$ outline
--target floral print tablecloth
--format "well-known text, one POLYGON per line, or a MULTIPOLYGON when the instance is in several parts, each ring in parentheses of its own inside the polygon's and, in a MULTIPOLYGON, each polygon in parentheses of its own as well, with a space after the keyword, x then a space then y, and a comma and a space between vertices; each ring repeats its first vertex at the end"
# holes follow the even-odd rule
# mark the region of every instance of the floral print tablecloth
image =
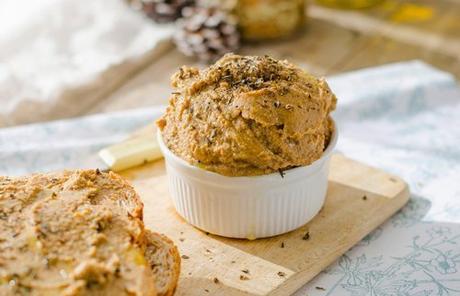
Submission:
MULTIPOLYGON (((412 197, 409 203, 391 219, 370 234, 332 265, 296 293, 296 295, 343 295, 358 296, 365 295, 384 296, 397 295, 412 296, 445 295, 460 295, 460 89, 453 76, 416 61, 389 65, 354 72, 328 78, 330 85, 339 98, 338 110, 334 114, 340 130, 339 151, 349 156, 403 177, 410 185, 412 197)), ((145 125, 161 114, 161 107, 116 113, 96 115, 83 118, 10 128, 0 130, 0 174, 18 175, 33 172, 68 168, 104 166, 96 156, 98 150, 107 145, 121 140, 135 129, 145 125)))

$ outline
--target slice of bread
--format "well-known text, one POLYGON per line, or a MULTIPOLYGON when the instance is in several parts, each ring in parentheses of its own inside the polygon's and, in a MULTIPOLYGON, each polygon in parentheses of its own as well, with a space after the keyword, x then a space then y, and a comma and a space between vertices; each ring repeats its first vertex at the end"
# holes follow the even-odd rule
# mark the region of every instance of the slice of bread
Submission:
POLYGON ((147 240, 147 248, 146 246, 145 256, 155 276, 155 283, 157 292, 159 296, 169 296, 173 295, 179 278, 181 259, 177 248, 170 239, 163 235, 147 230, 145 236, 147 240))
MULTIPOLYGON (((155 281, 155 275, 149 265, 151 261, 151 254, 161 254, 163 249, 152 252, 152 245, 146 246, 145 230, 142 220, 142 203, 134 190, 125 180, 113 173, 102 173, 97 170, 88 170, 36 175, 16 178, 0 177, 0 295, 157 295, 155 286, 163 287, 167 279, 172 279, 168 270, 163 271, 169 275, 162 278, 163 269, 156 271, 159 280, 155 281), (149 260, 145 255, 147 251, 149 260)), ((163 266, 171 261, 160 256, 152 255, 163 266)))

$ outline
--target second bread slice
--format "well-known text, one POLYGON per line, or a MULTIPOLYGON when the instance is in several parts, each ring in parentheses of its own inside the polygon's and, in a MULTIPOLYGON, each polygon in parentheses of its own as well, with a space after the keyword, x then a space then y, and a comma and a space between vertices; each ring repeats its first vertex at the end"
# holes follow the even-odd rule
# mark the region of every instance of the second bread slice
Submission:
POLYGON ((146 230, 145 234, 147 243, 145 254, 146 259, 151 267, 155 277, 155 284, 157 292, 159 296, 169 296, 173 295, 179 278, 180 270, 180 257, 177 248, 170 239, 163 235, 146 230))

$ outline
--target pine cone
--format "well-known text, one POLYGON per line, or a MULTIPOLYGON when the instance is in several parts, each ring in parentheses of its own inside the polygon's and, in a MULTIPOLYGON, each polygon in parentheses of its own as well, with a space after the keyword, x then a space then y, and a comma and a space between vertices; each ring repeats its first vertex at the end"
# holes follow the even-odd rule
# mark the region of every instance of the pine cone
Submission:
POLYGON ((148 17, 158 23, 168 23, 173 22, 182 16, 182 10, 186 7, 191 6, 195 4, 195 0, 130 0, 133 5, 142 11, 148 17))
POLYGON ((183 18, 178 20, 178 25, 174 40, 179 50, 188 56, 194 56, 203 61, 211 62, 217 59, 226 53, 234 51, 239 48, 240 40, 240 36, 237 27, 237 22, 234 17, 215 7, 188 7, 183 9, 183 18))

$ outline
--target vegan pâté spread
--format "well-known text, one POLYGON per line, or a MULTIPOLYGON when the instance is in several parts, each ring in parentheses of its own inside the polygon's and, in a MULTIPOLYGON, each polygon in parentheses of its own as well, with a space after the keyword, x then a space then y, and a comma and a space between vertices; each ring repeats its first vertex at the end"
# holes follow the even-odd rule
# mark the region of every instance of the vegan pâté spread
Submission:
POLYGON ((328 144, 334 128, 329 113, 335 109, 337 100, 324 79, 317 78, 286 61, 280 61, 267 56, 243 56, 228 54, 203 71, 193 67, 183 67, 171 77, 174 90, 170 98, 168 107, 162 118, 157 121, 164 143, 176 155, 193 165, 227 176, 250 176, 267 174, 309 164, 320 158, 328 144))

